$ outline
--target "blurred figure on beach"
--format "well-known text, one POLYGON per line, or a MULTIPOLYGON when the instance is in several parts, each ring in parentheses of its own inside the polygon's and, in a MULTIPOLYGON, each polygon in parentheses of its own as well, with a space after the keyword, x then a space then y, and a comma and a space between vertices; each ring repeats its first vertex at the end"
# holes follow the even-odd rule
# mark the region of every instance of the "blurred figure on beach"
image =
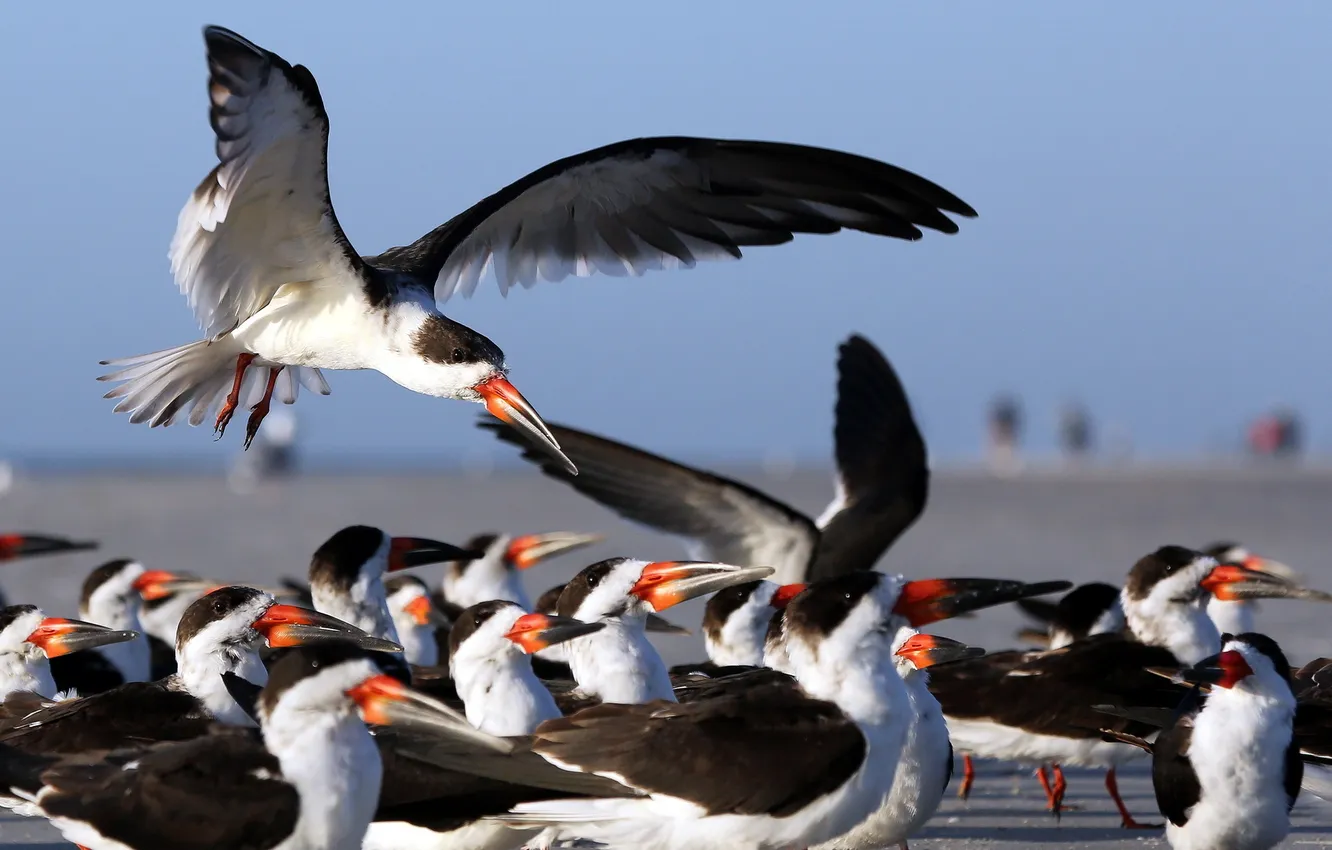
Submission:
POLYGON ((257 435, 250 449, 238 453, 229 472, 228 478, 233 491, 240 493, 250 492, 261 480, 290 476, 296 472, 296 452, 297 420, 290 408, 280 408, 272 411, 265 420, 265 426, 257 435))
POLYGON ((1075 401, 1062 404, 1058 412, 1058 426, 1060 446, 1065 462, 1072 464, 1084 463, 1091 450, 1092 444, 1092 430, 1090 414, 1081 403, 1075 401))
POLYGON ((1020 453, 1020 443, 1022 424, 1021 408, 1016 398, 1009 395, 1001 395, 991 403, 988 420, 988 440, 987 461, 991 471, 1001 474, 1011 474, 1020 471, 1022 464, 1020 453))
POLYGON ((1257 418, 1250 426, 1247 440, 1250 453, 1259 458, 1296 460, 1301 453, 1303 448, 1303 430, 1299 415, 1289 408, 1280 408, 1257 418))

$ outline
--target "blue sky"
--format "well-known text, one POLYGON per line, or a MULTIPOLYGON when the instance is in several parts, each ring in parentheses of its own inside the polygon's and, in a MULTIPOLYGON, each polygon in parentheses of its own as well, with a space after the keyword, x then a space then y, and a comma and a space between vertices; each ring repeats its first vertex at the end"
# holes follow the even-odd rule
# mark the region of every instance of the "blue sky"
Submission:
MULTIPOLYGON (((0 72, 6 115, 0 187, 0 236, 6 281, 0 317, 1 455, 226 458, 239 448, 239 429, 217 444, 206 429, 133 427, 100 397, 97 360, 155 350, 198 338, 190 312, 171 280, 165 253, 182 203, 213 163, 200 26, 221 23, 315 72, 331 116, 331 193, 350 240, 365 254, 410 241, 504 184, 555 158, 635 135, 683 134, 805 142, 881 158, 940 182, 981 212, 955 236, 930 235, 915 245, 850 233, 750 251, 742 261, 632 279, 574 279, 501 298, 492 281, 447 311, 497 341, 509 356, 513 380, 546 417, 686 457, 753 457, 774 451, 822 460, 829 450, 835 345, 852 330, 874 339, 900 369, 936 456, 958 458, 977 451, 988 398, 1009 389, 1026 402, 1034 447, 1050 446, 1057 403, 1081 398, 1101 423, 1118 423, 1145 455, 1190 455, 1236 438, 1245 419, 1274 403, 1297 405, 1322 445, 1332 417, 1328 213, 1332 5, 1313 2, 1258 5, 1233 2, 957 4, 840 3, 578 4, 281 3, 238 2, 6 6, 0 72)), ((333 396, 300 400, 302 434, 311 451, 448 457, 489 448, 472 426, 480 407, 416 396, 376 374, 330 373, 333 396)))

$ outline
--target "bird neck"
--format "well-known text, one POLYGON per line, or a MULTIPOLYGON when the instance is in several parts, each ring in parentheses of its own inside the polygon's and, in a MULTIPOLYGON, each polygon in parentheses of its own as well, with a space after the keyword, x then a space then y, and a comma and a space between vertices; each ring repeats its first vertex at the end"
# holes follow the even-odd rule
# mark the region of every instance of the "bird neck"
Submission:
POLYGON ((633 620, 613 617, 601 619, 606 626, 595 633, 569 641, 566 645, 570 668, 581 690, 606 702, 637 704, 659 699, 676 701, 666 664, 647 638, 641 618, 633 620))
POLYGON ((32 652, 8 652, 0 653, 0 701, 17 691, 30 691, 47 698, 55 697, 56 689, 48 660, 44 654, 34 648, 32 652))
POLYGON ((240 726, 254 726, 255 722, 230 694, 222 677, 224 673, 232 673, 255 685, 262 686, 268 682, 267 671, 258 653, 246 645, 241 644, 201 646, 197 640, 187 642, 177 653, 177 677, 187 691, 202 703, 213 718, 222 723, 240 726))
POLYGON ((457 654, 451 664, 451 673, 458 693, 464 704, 468 721, 475 727, 492 735, 507 736, 530 735, 542 721, 561 717, 560 712, 550 692, 532 670, 530 659, 515 648, 477 656, 457 654))

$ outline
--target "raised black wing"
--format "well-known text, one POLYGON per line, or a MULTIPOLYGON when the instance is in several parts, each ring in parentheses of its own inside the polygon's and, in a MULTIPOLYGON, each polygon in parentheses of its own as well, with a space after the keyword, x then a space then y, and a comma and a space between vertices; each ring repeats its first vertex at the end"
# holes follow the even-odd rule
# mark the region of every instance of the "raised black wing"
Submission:
POLYGON ((529 288, 539 280, 557 281, 574 274, 640 275, 651 269, 691 267, 699 260, 739 258, 742 246, 781 244, 797 233, 832 233, 844 228, 909 240, 920 239, 922 227, 953 234, 958 226, 943 211, 973 217, 976 211, 948 191, 903 169, 857 155, 794 144, 681 137, 628 139, 558 160, 505 187, 414 242, 365 259, 369 265, 406 273, 424 285, 434 284, 435 298, 442 303, 457 291, 470 296, 485 271, 493 270, 503 293, 517 283, 529 288))
POLYGON ((873 568, 880 557, 923 512, 928 497, 929 475, 926 448, 902 384, 889 362, 875 346, 859 335, 853 335, 839 347, 839 375, 834 434, 837 468, 836 497, 816 523, 822 530, 807 579, 811 581, 873 568))
POLYGON ((478 426, 494 432, 500 439, 523 448, 523 458, 538 465, 546 476, 563 482, 625 518, 686 540, 691 546, 690 556, 737 565, 774 567, 773 580, 782 583, 803 581, 811 554, 817 543, 818 531, 808 518, 786 505, 742 483, 679 464, 648 452, 567 426, 549 425, 562 449, 578 468, 577 476, 568 474, 561 464, 530 448, 520 436, 499 422, 483 421, 478 426))

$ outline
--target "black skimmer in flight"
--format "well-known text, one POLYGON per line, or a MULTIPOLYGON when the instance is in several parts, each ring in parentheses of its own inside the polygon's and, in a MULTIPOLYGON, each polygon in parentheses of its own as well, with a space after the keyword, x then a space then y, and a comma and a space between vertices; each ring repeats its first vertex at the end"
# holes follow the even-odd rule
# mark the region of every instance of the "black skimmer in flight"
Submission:
POLYGON ((818 846, 817 850, 877 850, 897 844, 907 850, 907 839, 922 827, 935 813, 952 775, 953 752, 941 706, 928 689, 928 669, 939 664, 984 655, 984 650, 943 637, 920 633, 908 626, 898 630, 894 656, 895 668, 905 683, 912 713, 892 789, 878 809, 850 831, 818 846))
POLYGON ((483 274, 493 270, 501 290, 596 273, 640 275, 651 269, 691 267, 699 260, 738 258, 744 246, 781 244, 799 233, 833 233, 843 228, 908 240, 920 239, 923 227, 950 234, 959 228, 945 213, 973 217, 973 208, 929 180, 885 163, 842 152, 782 143, 670 137, 625 140, 555 161, 514 182, 415 241, 374 256, 359 256, 341 229, 331 201, 327 172, 328 117, 314 74, 222 27, 205 27, 211 119, 219 163, 197 188, 180 214, 170 253, 173 273, 207 338, 200 342, 123 360, 104 379, 125 382, 109 394, 134 422, 168 425, 189 408, 188 420, 198 425, 220 401, 214 428, 223 430, 248 389, 262 390, 247 427, 248 444, 282 381, 281 399, 294 402, 298 384, 327 393, 321 369, 375 369, 406 388, 428 395, 479 402, 559 459, 559 446, 535 411, 508 381, 505 355, 490 339, 442 315, 437 306, 456 293, 471 295, 483 274))
POLYGON ((487 601, 498 600, 512 601, 530 611, 533 605, 521 581, 521 572, 550 558, 595 544, 603 539, 603 535, 571 532, 551 532, 516 536, 488 533, 475 536, 464 545, 466 549, 481 553, 479 558, 453 560, 445 563, 438 602, 462 609, 487 601))
POLYGON ((1284 840, 1290 831, 1289 813, 1299 794, 1304 765, 1292 731, 1297 708, 1288 662, 1275 641, 1262 634, 1226 635, 1221 652, 1177 673, 1180 680, 1210 687, 1205 698, 1193 690, 1152 742, 1130 735, 1114 736, 1139 746, 1152 754, 1152 778, 1158 806, 1167 819, 1165 836, 1173 850, 1268 850, 1284 840))
MULTIPOLYGON (((620 787, 598 799, 545 799, 519 804, 502 820, 524 828, 548 828, 541 841, 583 838, 614 846, 650 848, 804 848, 842 835, 879 808, 892 789, 912 713, 905 683, 891 668, 897 629, 911 622, 923 623, 1052 588, 983 580, 935 580, 915 582, 870 571, 859 571, 813 584, 786 608, 784 635, 795 679, 768 671, 704 680, 707 696, 679 704, 657 701, 640 706, 606 703, 540 725, 512 773, 527 782, 541 781, 537 756, 551 768, 610 779, 620 787)), ((470 769, 467 760, 455 759, 461 770, 470 769)), ((471 769, 493 768, 473 761, 471 769)))
POLYGON ((120 631, 81 621, 47 616, 37 607, 30 605, 11 605, 0 608, 0 703, 19 692, 30 693, 49 700, 56 696, 58 689, 51 672, 49 660, 111 643, 128 641, 137 635, 131 631, 120 631))
POLYGON ((131 741, 181 740, 205 734, 214 721, 241 726, 254 725, 251 716, 233 699, 223 676, 230 673, 255 685, 264 685, 269 675, 253 645, 261 640, 275 648, 334 642, 350 642, 368 650, 398 649, 397 645, 371 637, 346 623, 314 611, 276 603, 272 596, 249 587, 221 587, 189 606, 177 632, 178 673, 156 682, 130 682, 94 695, 67 700, 6 723, 0 731, 0 742, 30 753, 78 753, 115 748, 131 741))
POLYGON ((765 642, 774 615, 785 608, 790 601, 808 586, 803 583, 779 585, 769 581, 759 580, 729 587, 712 595, 706 604, 702 624, 707 662, 675 666, 670 670, 673 677, 690 674, 723 675, 736 668, 765 666, 765 642))
MULTIPOLYGON (((1043 768, 1039 773, 1052 811, 1059 814, 1064 787, 1061 765, 1107 768, 1106 786, 1127 827, 1139 827, 1117 792, 1116 766, 1141 755, 1141 751, 1124 743, 1103 741, 1100 730, 1106 722, 1094 705, 1175 706, 1180 693, 1145 670, 1149 667, 1167 667, 1198 662, 1220 650, 1220 636, 1206 611, 1207 593, 1224 598, 1303 598, 1308 591, 1274 575, 1218 563, 1210 556, 1179 546, 1165 546, 1139 560, 1131 570, 1119 597, 1127 625, 1126 634, 1102 634, 1047 652, 1004 653, 942 667, 931 676, 930 689, 944 707, 954 747, 972 755, 1055 766, 1054 786, 1050 787, 1043 768)), ((1129 724, 1119 731, 1140 735, 1142 728, 1129 724)))
POLYGON ((170 574, 147 570, 138 562, 128 559, 115 559, 102 564, 89 574, 82 585, 79 607, 80 619, 116 630, 136 632, 136 637, 131 640, 99 647, 95 651, 64 656, 53 662, 52 670, 59 690, 73 690, 84 696, 98 693, 128 682, 146 682, 154 679, 150 643, 139 618, 142 603, 141 590, 170 574))
POLYGON ((411 574, 399 573, 385 578, 386 603, 395 626, 398 641, 404 648, 404 656, 407 662, 414 666, 432 667, 440 663, 441 636, 446 647, 448 633, 453 621, 436 606, 429 588, 424 581, 411 574))
POLYGON ((816 520, 745 484, 675 462, 622 443, 562 425, 549 425, 567 456, 579 467, 577 476, 527 446, 509 429, 491 422, 479 423, 503 440, 524 447, 523 458, 537 464, 547 476, 563 482, 625 518, 687 541, 691 557, 706 557, 729 563, 771 565, 777 583, 796 583, 873 567, 883 553, 919 517, 926 504, 929 476, 925 446, 898 377, 883 355, 864 338, 853 335, 839 347, 839 374, 834 436, 837 473, 833 503, 816 520))
POLYGON ((558 601, 558 616, 605 625, 604 629, 564 644, 570 668, 580 695, 612 703, 642 703, 654 700, 675 700, 673 683, 665 663, 646 637, 646 614, 731 586, 763 578, 772 573, 771 567, 743 567, 707 562, 685 561, 649 562, 626 558, 611 558, 586 567, 567 583, 558 601))
MULTIPOLYGON (((466 737, 470 731, 462 717, 383 674, 362 651, 348 645, 301 649, 278 660, 257 702, 261 731, 222 729, 189 741, 131 745, 97 760, 42 758, 0 750, 0 776, 23 794, 70 840, 89 850, 154 850, 165 847, 207 847, 213 850, 250 850, 261 847, 288 850, 351 850, 358 849, 381 796, 382 760, 366 722, 383 726, 401 724, 466 737)), ((475 746, 485 747, 490 740, 477 734, 475 746)))

